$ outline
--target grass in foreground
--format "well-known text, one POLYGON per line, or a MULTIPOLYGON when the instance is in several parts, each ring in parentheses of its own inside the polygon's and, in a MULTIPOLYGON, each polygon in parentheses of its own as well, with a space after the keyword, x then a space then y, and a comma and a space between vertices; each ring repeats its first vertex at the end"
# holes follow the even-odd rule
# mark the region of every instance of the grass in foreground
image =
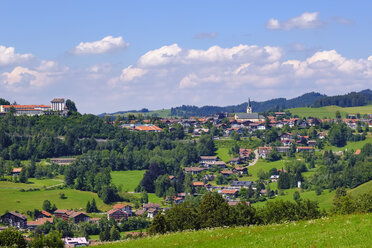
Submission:
POLYGON ((134 192, 135 189, 139 184, 142 179, 145 172, 145 170, 135 170, 131 171, 115 171, 111 172, 112 182, 114 185, 118 186, 122 185, 122 191, 134 192))
POLYGON ((264 226, 239 227, 235 228, 220 228, 198 231, 188 231, 125 241, 103 245, 98 247, 110 247, 114 248, 127 247, 196 247, 208 247, 212 248, 221 247, 371 247, 370 238, 372 223, 372 214, 362 214, 360 215, 337 216, 322 219, 264 226))

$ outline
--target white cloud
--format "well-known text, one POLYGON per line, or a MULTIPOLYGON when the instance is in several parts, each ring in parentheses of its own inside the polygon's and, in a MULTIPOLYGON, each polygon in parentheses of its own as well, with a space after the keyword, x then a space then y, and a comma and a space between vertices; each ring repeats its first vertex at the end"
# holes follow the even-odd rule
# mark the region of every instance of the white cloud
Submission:
POLYGON ((105 36, 102 40, 91 42, 82 42, 73 49, 72 52, 73 53, 77 55, 98 54, 102 54, 111 52, 128 47, 129 43, 125 42, 123 38, 121 36, 117 37, 109 36, 105 36))
POLYGON ((68 67, 60 67, 57 62, 53 61, 41 61, 40 65, 39 65, 34 68, 29 68, 21 66, 15 67, 12 71, 8 72, 3 72, 0 76, 1 80, 6 87, 11 90, 17 90, 36 87, 37 88, 46 86, 50 84, 55 80, 58 79, 69 70, 68 67))
POLYGON ((146 74, 147 72, 148 71, 140 68, 136 68, 131 65, 130 66, 122 70, 122 74, 120 75, 120 79, 125 82, 135 80, 133 79, 139 78, 146 74))
POLYGON ((234 61, 234 63, 239 63, 239 61, 253 61, 257 59, 261 59, 265 61, 274 61, 278 59, 282 56, 282 49, 278 47, 271 47, 269 46, 261 47, 254 45, 251 46, 247 45, 240 45, 229 48, 224 48, 217 46, 213 46, 206 50, 188 49, 182 49, 176 44, 169 46, 164 46, 158 49, 152 50, 148 52, 139 59, 138 65, 142 67, 148 67, 169 65, 178 64, 197 64, 202 63, 206 64, 211 63, 224 63, 228 61, 234 61))
POLYGON ((289 30, 297 28, 300 29, 311 29, 320 27, 326 24, 318 18, 319 14, 318 12, 306 12, 298 16, 285 21, 280 21, 276 19, 271 18, 266 24, 266 28, 272 30, 289 30))
POLYGON ((176 44, 174 44, 169 46, 164 46, 158 49, 152 50, 148 52, 141 57, 138 62, 139 65, 146 67, 156 66, 168 64, 176 59, 178 54, 183 50, 176 44))
POLYGON ((134 99, 138 92, 149 100, 153 95, 162 96, 162 106, 173 106, 183 104, 215 104, 219 105, 230 104, 238 97, 245 96, 255 97, 258 101, 275 97, 294 96, 311 91, 318 91, 322 93, 333 94, 344 93, 350 90, 356 90, 371 87, 372 71, 372 58, 355 60, 346 58, 334 50, 329 50, 316 52, 301 60, 283 60, 283 51, 280 47, 249 45, 244 44, 227 48, 213 46, 206 49, 187 49, 174 44, 149 51, 139 58, 136 64, 123 69, 119 76, 110 80, 111 88, 124 97, 134 99))
POLYGON ((0 46, 0 66, 5 66, 24 62, 33 58, 33 55, 31 54, 19 54, 15 53, 15 49, 14 47, 10 47, 0 46))

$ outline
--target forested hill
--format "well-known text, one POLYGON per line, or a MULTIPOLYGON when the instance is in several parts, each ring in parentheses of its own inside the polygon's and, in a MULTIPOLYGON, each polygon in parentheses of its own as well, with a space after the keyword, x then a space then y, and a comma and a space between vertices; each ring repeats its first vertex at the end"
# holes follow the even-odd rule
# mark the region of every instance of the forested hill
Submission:
MULTIPOLYGON (((319 93, 311 92, 295 98, 288 100, 284 98, 280 98, 272 99, 267 101, 261 102, 252 101, 251 103, 252 107, 255 112, 263 112, 270 109, 281 110, 289 108, 302 107, 306 107, 310 106, 317 100, 327 96, 319 93)), ((184 105, 179 107, 171 108, 171 116, 201 116, 214 114, 223 112, 227 112, 231 113, 236 112, 245 112, 247 107, 247 101, 245 103, 223 107, 213 106, 205 106, 201 107, 184 105)))
POLYGON ((347 107, 364 106, 372 103, 372 92, 369 88, 360 92, 352 92, 348 94, 335 96, 331 96, 318 99, 314 102, 313 107, 322 107, 326 106, 335 105, 341 107, 347 107))

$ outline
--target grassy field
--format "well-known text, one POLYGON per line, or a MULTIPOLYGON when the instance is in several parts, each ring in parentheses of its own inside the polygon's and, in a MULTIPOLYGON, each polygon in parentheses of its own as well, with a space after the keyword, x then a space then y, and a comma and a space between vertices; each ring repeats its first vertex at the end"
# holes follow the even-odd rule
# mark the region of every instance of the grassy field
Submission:
POLYGON ((118 186, 122 185, 122 191, 134 192, 135 189, 138 185, 142 179, 145 172, 145 170, 135 170, 131 171, 115 171, 111 172, 112 182, 114 185, 118 186))
POLYGON ((1 181, 0 184, 0 189, 2 188, 15 189, 23 189, 38 188, 40 189, 44 187, 50 187, 63 184, 63 178, 62 176, 51 179, 44 179, 40 180, 33 178, 28 179, 28 183, 17 183, 6 181, 1 181))
POLYGON ((359 187, 357 187, 353 189, 349 190, 349 193, 352 195, 356 195, 372 192, 372 180, 368 182, 358 186, 359 187))
POLYGON ((241 148, 248 148, 252 149, 256 148, 261 145, 262 141, 262 140, 255 137, 251 137, 253 138, 250 140, 247 138, 243 138, 239 141, 236 141, 230 138, 222 138, 219 140, 214 140, 214 141, 216 148, 226 148, 230 149, 231 148, 236 144, 241 148))
POLYGON ((109 206, 105 205, 102 200, 98 198, 97 194, 91 192, 74 190, 75 189, 67 189, 45 190, 25 192, 20 192, 20 189, 10 188, 0 188, 0 213, 4 213, 5 210, 14 211, 18 211, 24 213, 28 210, 41 209, 44 200, 49 200, 52 204, 56 204, 57 208, 64 209, 85 209, 87 201, 91 201, 94 197, 100 210, 108 210, 109 206), (63 192, 68 199, 60 199, 59 194, 63 192))
POLYGON ((313 220, 263 226, 238 227, 234 228, 219 228, 197 231, 188 231, 162 235, 153 236, 135 240, 131 240, 107 244, 99 247, 109 247, 114 248, 129 247, 206 247, 210 248, 223 247, 371 247, 370 238, 372 223, 372 214, 364 214, 358 215, 338 216, 313 220))
POLYGON ((221 160, 225 162, 228 162, 231 158, 230 154, 229 153, 229 148, 221 147, 217 149, 216 153, 217 155, 220 159, 221 160))
MULTIPOLYGON (((309 191, 301 192, 298 188, 295 188, 291 189, 285 190, 285 195, 282 196, 278 196, 272 199, 268 199, 268 201, 285 200, 293 201, 293 194, 295 191, 299 191, 302 199, 307 199, 314 200, 318 202, 321 209, 330 210, 332 207, 333 200, 335 192, 336 191, 329 192, 328 190, 324 190, 320 196, 316 195, 315 191, 309 191)), ((266 202, 257 202, 259 203, 254 203, 253 206, 258 207, 262 206, 266 204, 266 202)), ((270 185, 271 190, 275 190, 275 185, 270 185)))
MULTIPOLYGON (((165 205, 163 204, 164 202, 163 198, 159 198, 155 193, 148 193, 148 201, 151 203, 157 203, 162 205, 163 206, 165 205)), ((139 198, 141 197, 141 193, 133 193, 133 195, 137 196, 139 198)))
POLYGON ((344 108, 336 106, 329 106, 318 108, 308 108, 306 107, 302 108, 298 108, 288 109, 293 115, 297 115, 302 118, 305 117, 310 117, 325 118, 323 117, 330 118, 335 118, 335 114, 337 110, 338 111, 340 112, 343 118, 345 118, 347 114, 356 114, 358 113, 362 115, 365 114, 371 114, 372 112, 372 105, 368 105, 368 106, 344 108))
POLYGON ((255 165, 251 166, 248 167, 248 173, 251 175, 247 177, 243 177, 238 180, 243 181, 247 181, 245 180, 255 181, 259 179, 257 175, 258 173, 261 169, 265 172, 267 172, 271 170, 269 169, 275 168, 280 169, 284 168, 284 167, 286 160, 280 160, 273 162, 268 162, 264 160, 260 159, 259 160, 255 165))

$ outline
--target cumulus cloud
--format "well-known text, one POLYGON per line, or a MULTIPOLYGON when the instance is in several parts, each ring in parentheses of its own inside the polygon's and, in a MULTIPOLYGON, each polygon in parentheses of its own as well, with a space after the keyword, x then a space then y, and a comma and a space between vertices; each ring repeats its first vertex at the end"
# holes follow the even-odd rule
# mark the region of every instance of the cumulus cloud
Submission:
POLYGON ((249 45, 244 44, 226 48, 218 46, 213 46, 206 49, 190 49, 182 48, 177 43, 148 51, 139 58, 136 64, 123 69, 120 75, 110 81, 117 94, 130 98, 139 93, 148 99, 155 95, 159 95, 170 104, 162 103, 168 106, 183 104, 215 104, 219 105, 228 104, 238 96, 250 96, 258 100, 262 100, 274 97, 295 96, 310 91, 317 91, 329 94, 343 93, 349 90, 356 90, 371 87, 372 73, 372 56, 367 59, 348 59, 334 50, 318 51, 301 60, 285 60, 283 51, 280 47, 249 45))
POLYGON ((3 72, 0 76, 2 82, 5 87, 11 90, 17 90, 36 87, 43 87, 52 83, 55 79, 60 79, 62 75, 68 71, 68 67, 63 67, 59 66, 57 62, 53 61, 41 61, 39 65, 34 68, 29 68, 21 66, 14 67, 10 72, 3 72))
POLYGON ((210 32, 208 33, 202 32, 197 34, 196 34, 195 38, 198 39, 213 39, 217 37, 218 35, 218 33, 216 32, 210 32))
POLYGON ((90 42, 82 42, 78 45, 72 50, 72 53, 78 55, 97 54, 101 54, 108 53, 122 49, 123 49, 129 46, 129 43, 125 42, 123 38, 121 36, 117 37, 109 36, 105 36, 102 40, 90 42))
POLYGON ((318 19, 320 13, 316 12, 306 12, 298 16, 285 21, 280 21, 276 19, 271 18, 266 24, 266 28, 272 30, 289 30, 297 28, 300 29, 311 29, 320 27, 326 24, 324 22, 318 19))
POLYGON ((0 67, 24 62, 33 58, 33 55, 31 54, 19 54, 15 53, 15 49, 14 47, 10 47, 0 46, 0 67))
POLYGON ((277 19, 271 18, 266 24, 266 28, 270 30, 281 30, 304 29, 313 29, 321 27, 331 23, 335 23, 343 25, 354 25, 355 23, 351 20, 341 17, 332 17, 327 20, 319 20, 319 12, 305 12, 297 17, 291 18, 287 20, 281 21, 277 19))
POLYGON ((147 72, 148 71, 140 68, 134 68, 131 64, 130 66, 122 70, 122 74, 120 75, 120 79, 125 82, 135 80, 133 79, 139 78, 146 74, 147 72))

